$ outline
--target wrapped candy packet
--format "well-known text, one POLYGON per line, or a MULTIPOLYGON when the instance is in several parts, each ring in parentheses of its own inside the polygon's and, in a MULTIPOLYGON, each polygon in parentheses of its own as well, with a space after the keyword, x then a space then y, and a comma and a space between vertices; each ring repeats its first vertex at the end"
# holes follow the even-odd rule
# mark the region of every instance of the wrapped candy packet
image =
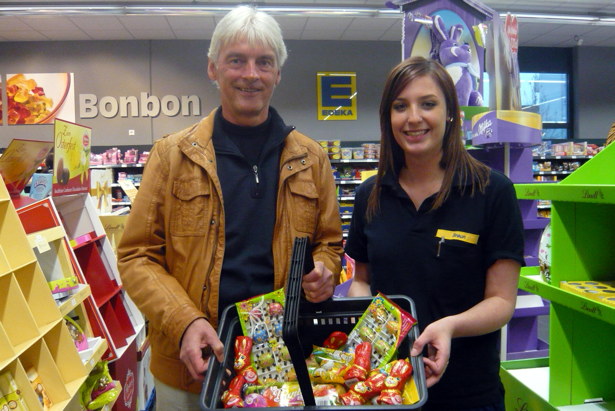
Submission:
POLYGON ((353 363, 355 354, 347 352, 323 347, 314 346, 312 352, 306 361, 309 375, 312 382, 317 383, 344 383, 342 372, 348 365, 353 363))
POLYGON ((237 310, 244 336, 249 336, 252 340, 251 361, 260 381, 264 383, 279 382, 284 382, 296 380, 296 376, 289 353, 282 336, 285 295, 283 288, 270 293, 261 295, 236 303, 237 310))
POLYGON ((399 405, 403 403, 402 392, 407 380, 412 374, 413 369, 411 363, 405 359, 400 359, 393 362, 388 375, 385 380, 382 390, 376 400, 377 404, 388 405, 399 405))
POLYGON ((353 406, 366 404, 369 400, 380 394, 384 386, 385 381, 387 377, 387 374, 379 370, 375 370, 365 381, 359 381, 351 387, 349 391, 341 396, 342 405, 353 406))
POLYGON ((370 363, 371 359, 372 347, 370 342, 366 341, 360 343, 355 347, 353 363, 342 371, 342 376, 347 383, 350 381, 363 381, 367 378, 368 374, 371 370, 371 365, 370 363))
POLYGON ((254 384, 258 383, 258 376, 256 371, 252 365, 251 357, 252 345, 252 338, 245 336, 237 336, 234 345, 235 354, 234 361, 234 367, 236 374, 244 376, 246 383, 250 384, 254 384))
POLYGON ((416 320, 412 315, 401 308, 382 294, 378 293, 374 298, 353 329, 348 336, 348 340, 341 350, 349 351, 353 351, 356 346, 363 342, 370 342, 372 345, 371 369, 382 367, 388 363, 394 358, 397 348, 411 329, 416 324, 416 320))

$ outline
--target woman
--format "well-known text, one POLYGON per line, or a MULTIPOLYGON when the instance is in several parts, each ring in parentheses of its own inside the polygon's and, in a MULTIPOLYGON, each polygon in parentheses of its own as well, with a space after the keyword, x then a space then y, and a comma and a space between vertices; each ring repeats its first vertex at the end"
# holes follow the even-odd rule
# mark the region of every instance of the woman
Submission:
POLYGON ((461 122, 454 84, 445 69, 437 62, 413 56, 398 65, 389 73, 380 104, 381 154, 377 175, 364 182, 357 190, 354 211, 346 251, 357 263, 349 296, 372 295, 378 291, 388 294, 406 294, 414 300, 421 334, 412 347, 413 357, 423 351, 428 388, 427 410, 504 410, 503 388, 499 378, 499 329, 508 322, 514 312, 520 267, 523 263, 523 231, 521 217, 513 185, 508 178, 471 157, 465 149, 461 136, 461 122))

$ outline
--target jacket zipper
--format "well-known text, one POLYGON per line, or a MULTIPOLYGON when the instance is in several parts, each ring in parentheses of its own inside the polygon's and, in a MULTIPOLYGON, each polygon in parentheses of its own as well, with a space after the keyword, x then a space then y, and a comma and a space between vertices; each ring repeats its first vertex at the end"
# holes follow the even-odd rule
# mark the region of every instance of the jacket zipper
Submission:
POLYGON ((256 184, 260 184, 259 183, 258 166, 257 165, 253 165, 252 168, 254 173, 256 184))

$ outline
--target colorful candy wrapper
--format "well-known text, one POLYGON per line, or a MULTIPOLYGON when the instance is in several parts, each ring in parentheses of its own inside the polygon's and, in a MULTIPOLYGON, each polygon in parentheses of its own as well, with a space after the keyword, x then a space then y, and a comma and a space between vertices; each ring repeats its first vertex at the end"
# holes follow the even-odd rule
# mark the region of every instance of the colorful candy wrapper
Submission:
POLYGON ((333 349, 338 349, 343 346, 347 342, 348 338, 347 334, 341 331, 334 331, 326 338, 323 344, 323 347, 333 349))
POLYGON ((402 390, 406 382, 412 373, 412 366, 408 360, 404 359, 401 359, 394 362, 389 373, 384 382, 384 386, 376 401, 378 404, 387 405, 399 405, 403 403, 402 394, 402 390))
POLYGON ((350 364, 354 361, 354 354, 343 351, 314 346, 311 354, 306 361, 311 381, 315 383, 344 383, 344 379, 341 372, 350 364))
POLYGON ((237 311, 244 336, 249 336, 252 340, 251 363, 258 376, 259 380, 263 383, 283 382, 296 380, 296 375, 289 354, 282 337, 284 304, 285 300, 284 290, 280 289, 270 293, 258 296, 236 303, 237 311))
POLYGON ((372 347, 370 342, 362 342, 356 346, 354 352, 355 352, 353 364, 346 368, 342 373, 344 380, 349 381, 364 381, 371 369, 370 360, 371 359, 372 347))
POLYGON ((225 408, 244 408, 244 402, 241 395, 241 391, 245 383, 245 379, 243 375, 238 375, 232 379, 227 390, 222 394, 221 401, 225 408))
POLYGON ((348 336, 348 341, 341 349, 347 351, 351 351, 359 344, 363 342, 371 342, 373 349, 371 359, 371 369, 382 367, 388 363, 394 358, 397 349, 410 330, 417 322, 411 314, 402 309, 380 292, 372 301, 355 326, 348 336))
POLYGON ((365 404, 367 401, 376 396, 382 391, 387 375, 381 372, 374 372, 364 381, 360 381, 353 385, 349 391, 341 396, 342 405, 356 406, 365 404))
POLYGON ((251 363, 252 339, 246 336, 237 336, 234 345, 235 353, 234 368, 237 375, 243 375, 247 384, 258 384, 258 375, 251 363))

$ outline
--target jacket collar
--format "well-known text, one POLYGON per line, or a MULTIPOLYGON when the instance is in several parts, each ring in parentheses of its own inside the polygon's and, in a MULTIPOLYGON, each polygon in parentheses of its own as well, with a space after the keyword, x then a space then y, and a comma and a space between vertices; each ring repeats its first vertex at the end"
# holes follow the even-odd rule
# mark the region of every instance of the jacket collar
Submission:
MULTIPOLYGON (((180 150, 193 161, 208 170, 213 171, 216 166, 216 157, 212 139, 213 133, 215 116, 219 108, 217 107, 191 129, 178 143, 180 150), (213 170, 209 168, 213 166, 213 170)), ((291 139, 285 138, 291 133, 295 133, 295 127, 287 125, 284 123, 281 117, 273 107, 270 107, 272 118, 272 126, 277 137, 280 143, 284 140, 284 148, 281 160, 282 164, 294 158, 307 156, 307 149, 295 139, 291 139)))

